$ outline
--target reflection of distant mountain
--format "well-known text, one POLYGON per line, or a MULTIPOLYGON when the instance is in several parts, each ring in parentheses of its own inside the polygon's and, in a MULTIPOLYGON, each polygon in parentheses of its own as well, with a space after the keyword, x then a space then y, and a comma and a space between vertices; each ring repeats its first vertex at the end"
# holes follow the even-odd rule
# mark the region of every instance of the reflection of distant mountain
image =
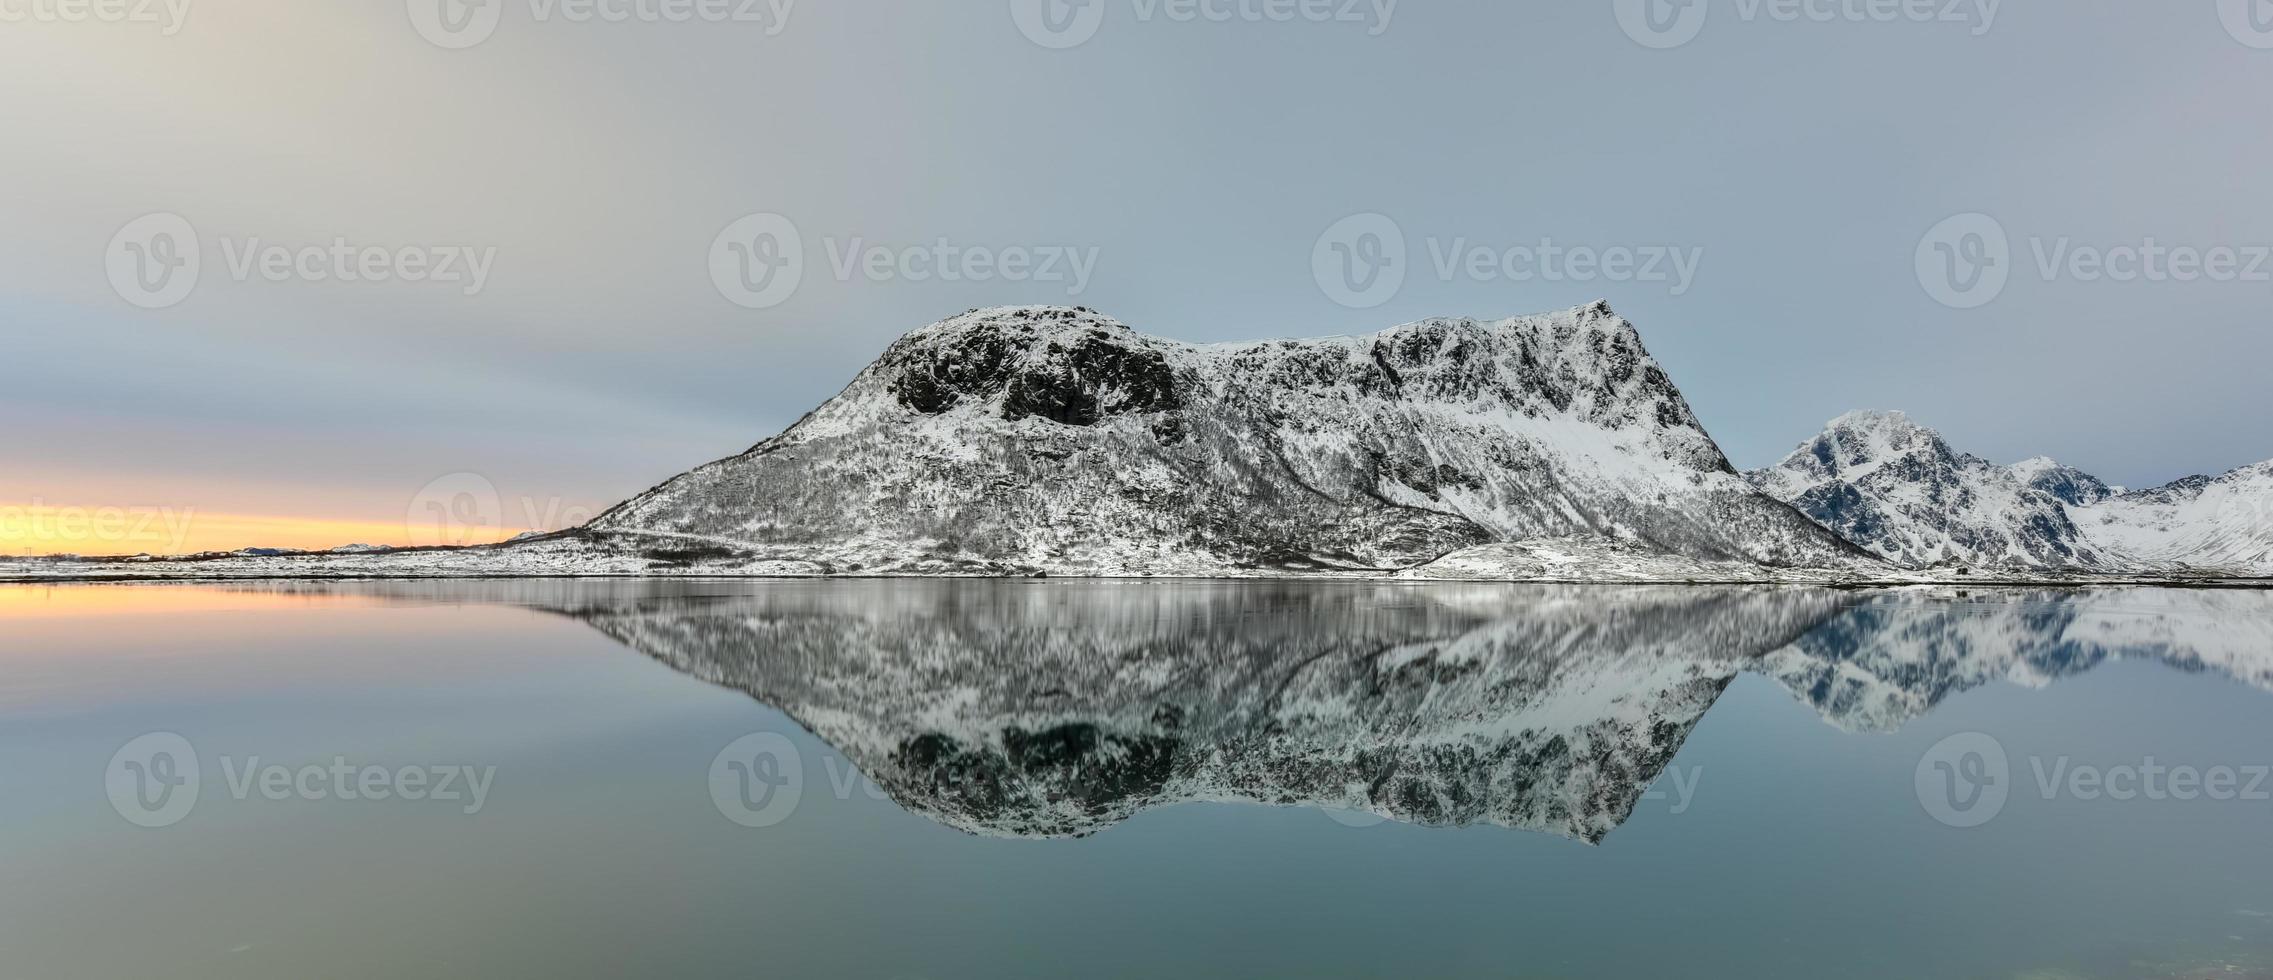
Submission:
POLYGON ((1771 676, 1841 729, 1892 731, 1956 694, 2000 679, 2036 686, 2118 659, 2145 659, 2273 689, 2273 592, 2203 590, 1837 592, 1811 589, 1272 583, 1021 583, 932 580, 714 585, 695 583, 397 583, 374 587, 395 598, 510 602, 565 612, 687 674, 746 692, 811 726, 907 808, 974 833, 1045 837, 1090 834, 1145 808, 1195 799, 1346 808, 1431 825, 1496 824, 1598 841, 1625 819, 1723 689, 1743 670, 1771 676))
POLYGON ((1941 592, 1883 594, 1871 597, 1783 649, 1761 659, 1755 669, 1773 676, 1840 728, 1862 731, 1890 731, 1929 711, 1948 696, 2001 679, 2037 687, 2116 659, 2152 659, 2185 671, 2222 674, 2273 691, 2273 593, 2260 590, 2182 590, 2124 589, 2097 591, 1994 591, 1967 597, 1941 592))
POLYGON ((1490 823, 1598 840, 1624 819, 1744 661, 1795 639, 1844 603, 1836 594, 1761 590, 1195 585, 856 583, 785 589, 751 597, 581 611, 591 625, 690 674, 749 692, 813 727, 905 806, 971 832, 1028 836, 1086 835, 1148 807, 1193 799, 1348 807, 1421 824, 1490 823))

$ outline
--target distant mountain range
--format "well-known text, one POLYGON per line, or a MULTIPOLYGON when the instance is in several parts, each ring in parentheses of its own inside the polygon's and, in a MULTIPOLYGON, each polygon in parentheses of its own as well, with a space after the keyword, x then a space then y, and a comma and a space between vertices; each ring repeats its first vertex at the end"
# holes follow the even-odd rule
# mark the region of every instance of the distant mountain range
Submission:
POLYGON ((2153 490, 2124 492, 2078 470, 2041 457, 2007 467, 1956 451, 1939 434, 1899 412, 1860 412, 1842 416, 1775 466, 1746 474, 1753 486, 1791 505, 1847 539, 1907 569, 1962 566, 2098 573, 2197 573, 2237 576, 2273 576, 2273 463, 2255 465, 2218 477, 2193 477, 2153 490))
POLYGON ((2130 494, 2045 459, 2005 468, 1952 450, 1938 435, 1895 412, 1846 415, 1774 468, 1738 474, 1629 323, 1600 303, 1553 314, 1494 321, 1435 318, 1369 336, 1198 346, 1150 337, 1087 309, 1036 307, 977 310, 908 333, 812 414, 744 453, 690 470, 572 530, 477 548, 275 552, 259 549, 192 559, 0 560, 0 578, 571 575, 1347 576, 1588 581, 1864 581, 1968 574, 2273 576, 2273 464, 2130 494))

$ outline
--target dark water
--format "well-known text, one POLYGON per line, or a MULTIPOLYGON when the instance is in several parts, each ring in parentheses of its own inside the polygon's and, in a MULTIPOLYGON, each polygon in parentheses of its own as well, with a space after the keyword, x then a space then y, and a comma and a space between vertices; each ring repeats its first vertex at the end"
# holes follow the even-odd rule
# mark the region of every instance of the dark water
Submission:
POLYGON ((2273 978, 2273 595, 2250 591, 1928 592, 1310 584, 849 582, 693 584, 472 583, 329 586, 0 588, 0 977, 1802 977, 2273 978))

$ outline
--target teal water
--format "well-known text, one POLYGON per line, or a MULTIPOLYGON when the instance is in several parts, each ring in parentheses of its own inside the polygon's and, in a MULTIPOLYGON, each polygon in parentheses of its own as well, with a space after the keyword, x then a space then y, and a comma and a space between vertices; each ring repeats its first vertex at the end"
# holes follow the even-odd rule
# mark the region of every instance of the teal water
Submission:
POLYGON ((638 584, 509 582, 313 585, 0 587, 0 977, 277 977, 2256 977, 2273 976, 2273 784, 2253 784, 2273 761, 2273 596, 2248 591, 1928 592, 1315 584, 891 582, 638 584), (434 791, 451 772, 455 799, 402 799, 434 791))

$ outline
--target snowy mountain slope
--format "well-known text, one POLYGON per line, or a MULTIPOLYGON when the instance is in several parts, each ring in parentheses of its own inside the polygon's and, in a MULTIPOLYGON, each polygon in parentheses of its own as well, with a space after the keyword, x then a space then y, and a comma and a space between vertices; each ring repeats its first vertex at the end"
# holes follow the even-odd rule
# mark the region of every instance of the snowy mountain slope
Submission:
POLYGON ((1851 546, 1743 483, 1627 322, 1599 305, 1503 322, 1432 319, 1369 336, 1197 347, 1150 337, 1085 309, 1013 308, 977 311, 913 331, 807 418, 742 455, 700 467, 605 513, 587 528, 594 533, 711 542, 762 559, 810 561, 838 573, 1218 574, 1246 570, 1397 570, 1476 546, 1534 539, 1583 539, 1648 553, 1773 566, 1860 567, 1869 561, 1851 546))
POLYGON ((2097 503, 2119 492, 2094 476, 2046 457, 2036 457, 2014 465, 2011 469, 2015 477, 2028 486, 2048 494, 2070 506, 2082 506, 2097 503))
POLYGON ((2101 552, 2126 555, 2141 563, 2181 566, 2202 571, 2244 576, 2273 576, 2273 461, 2246 467, 2216 478, 2194 477, 2159 488, 2114 496, 2070 511, 2085 540, 2101 552))
POLYGON ((1746 474, 1750 483, 1867 549, 1907 567, 1956 564, 1997 568, 2105 571, 2130 571, 2135 563, 2085 538, 2070 518, 2062 494, 2085 498, 2106 489, 2095 480, 2045 459, 2007 468, 1953 450, 1939 435, 1899 412, 1855 412, 1841 417, 1773 467, 1746 474))
POLYGON ((974 834, 1046 838, 1092 834, 1146 809, 1190 801, 1316 806, 1429 825, 1494 824, 1599 842, 1630 813, 1748 658, 1788 643, 1853 599, 1835 590, 1445 586, 1418 592, 1384 585, 848 582, 724 598, 693 596, 575 604, 560 610, 685 673, 747 693, 806 724, 907 809, 974 834))

